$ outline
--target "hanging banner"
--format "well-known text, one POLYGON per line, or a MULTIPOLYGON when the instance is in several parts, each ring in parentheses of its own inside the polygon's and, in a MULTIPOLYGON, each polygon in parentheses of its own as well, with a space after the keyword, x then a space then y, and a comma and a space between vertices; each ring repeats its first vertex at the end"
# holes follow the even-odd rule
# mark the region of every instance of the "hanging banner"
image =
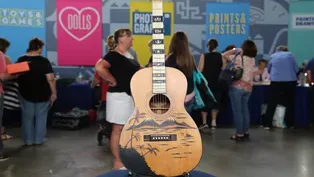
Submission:
MULTIPOLYGON (((29 42, 32 38, 37 37, 46 43, 46 36, 45 13, 45 1, 41 0, 11 0, 9 1, 1 1, 0 10, 0 37, 8 40, 11 44, 6 54, 11 58, 11 62, 15 62, 21 55, 25 54, 28 47, 29 42)), ((46 57, 46 48, 44 45, 44 49, 42 55, 46 57)))
POLYGON ((313 45, 314 33, 314 2, 312 1, 299 1, 297 2, 290 2, 289 16, 290 16, 289 24, 288 39, 288 47, 289 49, 297 59, 298 64, 300 64, 305 60, 310 60, 314 55, 312 50, 309 50, 309 48, 303 46, 311 46, 313 45))
POLYGON ((102 55, 102 11, 102 0, 75 0, 77 1, 69 0, 57 0, 57 40, 58 62, 58 66, 94 66, 99 59, 102 55))
MULTIPOLYGON (((250 23, 249 19, 250 17, 250 6, 249 2, 220 3, 208 2, 206 5, 206 43, 209 39, 213 38, 217 39, 219 43, 218 51, 223 51, 229 44, 234 44, 239 48, 244 40, 248 39, 249 35, 249 31, 250 23)), ((209 52, 208 51, 207 47, 205 52, 209 52)))
MULTIPOLYGON (((133 47, 137 53, 140 64, 144 65, 148 63, 148 61, 151 56, 150 49, 149 51, 148 43, 152 38, 152 2, 130 2, 130 29, 132 30, 134 39, 133 43, 133 47)), ((164 20, 164 38, 165 50, 167 53, 174 27, 174 16, 173 9, 174 7, 172 2, 163 2, 164 20)))

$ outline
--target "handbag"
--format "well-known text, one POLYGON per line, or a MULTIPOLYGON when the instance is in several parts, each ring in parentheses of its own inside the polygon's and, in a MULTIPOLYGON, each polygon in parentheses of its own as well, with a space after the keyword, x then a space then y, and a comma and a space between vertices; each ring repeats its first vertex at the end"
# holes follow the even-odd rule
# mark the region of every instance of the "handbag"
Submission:
POLYGON ((234 62, 236 58, 239 54, 239 53, 234 56, 234 58, 228 64, 225 69, 222 70, 219 76, 219 79, 222 84, 227 84, 225 85, 230 86, 233 82, 241 79, 243 75, 244 69, 243 71, 244 66, 243 61, 243 56, 241 55, 242 64, 242 68, 240 67, 235 67, 234 62))
POLYGON ((210 109, 215 105, 216 101, 216 100, 209 87, 208 88, 208 83, 206 79, 201 72, 197 69, 195 69, 193 73, 194 86, 195 98, 195 103, 193 107, 194 110, 201 109, 210 109))

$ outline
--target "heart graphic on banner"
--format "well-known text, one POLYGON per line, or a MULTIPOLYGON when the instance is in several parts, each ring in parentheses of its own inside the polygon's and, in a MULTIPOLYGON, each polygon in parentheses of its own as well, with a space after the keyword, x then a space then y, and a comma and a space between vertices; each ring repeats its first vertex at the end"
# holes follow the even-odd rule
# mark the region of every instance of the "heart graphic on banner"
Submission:
POLYGON ((60 12, 58 18, 58 20, 61 26, 65 31, 66 33, 78 41, 81 41, 86 39, 87 38, 96 30, 100 23, 100 15, 98 11, 94 8, 90 7, 85 7, 79 10, 77 8, 70 6, 63 8, 60 12))

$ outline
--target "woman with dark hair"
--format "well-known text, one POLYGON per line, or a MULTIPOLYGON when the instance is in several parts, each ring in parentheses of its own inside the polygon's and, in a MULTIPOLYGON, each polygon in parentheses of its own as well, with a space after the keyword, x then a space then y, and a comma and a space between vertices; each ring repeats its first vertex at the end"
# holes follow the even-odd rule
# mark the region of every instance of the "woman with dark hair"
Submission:
POLYGON ((211 111, 211 119, 212 117, 211 125, 212 129, 216 129, 216 121, 217 115, 219 111, 220 106, 220 102, 224 92, 224 88, 223 87, 219 82, 219 77, 223 64, 222 57, 221 53, 217 52, 218 42, 216 39, 210 39, 207 43, 207 47, 209 51, 209 52, 201 55, 198 67, 198 69, 202 72, 208 83, 208 86, 211 90, 217 102, 212 110, 202 110, 201 114, 202 116, 202 124, 199 128, 200 130, 208 127, 207 120, 208 111, 211 111))
MULTIPOLYGON (((6 133, 5 130, 5 126, 7 126, 10 121, 19 117, 20 113, 20 103, 19 98, 18 85, 16 80, 18 75, 9 75, 7 73, 3 81, 4 100, 3 119, 3 126, 1 130, 1 136, 2 140, 8 140, 14 138, 6 133)), ((0 51, 2 51, 5 56, 5 63, 6 65, 11 64, 11 59, 6 55, 5 55, 10 45, 10 42, 3 38, 0 38, 0 51)))
POLYGON ((51 64, 48 59, 42 56, 41 55, 44 46, 44 42, 37 38, 33 38, 35 39, 30 40, 26 55, 20 57, 17 62, 29 62, 30 70, 20 75, 18 79, 19 89, 21 96, 22 124, 22 135, 24 142, 25 146, 36 145, 41 145, 47 141, 46 136, 47 115, 50 106, 52 106, 57 97, 56 88, 56 84, 53 70, 51 64))
POLYGON ((238 80, 233 83, 229 90, 229 94, 233 113, 234 122, 236 126, 236 133, 229 139, 236 140, 243 140, 249 137, 249 129, 250 119, 248 106, 248 102, 252 91, 255 63, 255 58, 257 54, 257 50, 256 46, 254 42, 250 40, 247 40, 242 43, 241 49, 232 49, 223 53, 223 56, 226 60, 231 61, 235 58, 234 64, 237 69, 239 67, 243 69, 243 73, 242 78, 238 80))
POLYGON ((189 44, 187 36, 184 32, 180 31, 179 31, 174 34, 173 34, 171 42, 169 47, 168 56, 166 60, 166 66, 175 68, 183 72, 187 79, 187 91, 185 99, 185 107, 188 113, 191 114, 195 99, 193 73, 196 68, 195 67, 195 63, 194 58, 192 54, 189 49, 189 44))
MULTIPOLYGON (((5 77, 6 73, 5 66, 5 58, 4 54, 1 49, 0 52, 0 80, 2 81, 5 77)), ((2 127, 3 110, 3 86, 1 81, 0 83, 0 127, 2 127)), ((3 142, 1 137, 0 139, 0 162, 7 160, 8 160, 8 157, 3 154, 3 142)))
POLYGON ((106 120, 112 124, 112 133, 110 139, 110 146, 112 153, 114 157, 113 168, 115 170, 122 169, 126 169, 121 161, 119 154, 119 145, 120 137, 123 127, 133 112, 134 108, 133 98, 131 97, 131 93, 130 84, 132 76, 140 69, 140 65, 128 58, 128 50, 133 46, 133 41, 132 32, 128 29, 119 29, 115 31, 114 36, 111 41, 107 41, 109 47, 113 49, 104 56, 102 60, 98 61, 95 67, 96 71, 100 76, 103 79, 107 81, 109 85, 109 89, 107 93, 106 116, 106 120))

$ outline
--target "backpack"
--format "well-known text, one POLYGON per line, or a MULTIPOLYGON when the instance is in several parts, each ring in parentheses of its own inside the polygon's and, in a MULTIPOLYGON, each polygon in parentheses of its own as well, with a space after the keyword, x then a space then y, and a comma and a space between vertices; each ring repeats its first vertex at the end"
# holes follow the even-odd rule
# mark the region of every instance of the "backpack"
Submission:
POLYGON ((235 81, 240 80, 242 78, 244 70, 243 71, 244 66, 243 61, 243 57, 241 54, 242 65, 242 69, 241 67, 237 67, 237 69, 234 64, 236 58, 239 54, 238 52, 234 57, 228 64, 221 72, 219 76, 219 80, 221 83, 226 85, 229 86, 235 81))

